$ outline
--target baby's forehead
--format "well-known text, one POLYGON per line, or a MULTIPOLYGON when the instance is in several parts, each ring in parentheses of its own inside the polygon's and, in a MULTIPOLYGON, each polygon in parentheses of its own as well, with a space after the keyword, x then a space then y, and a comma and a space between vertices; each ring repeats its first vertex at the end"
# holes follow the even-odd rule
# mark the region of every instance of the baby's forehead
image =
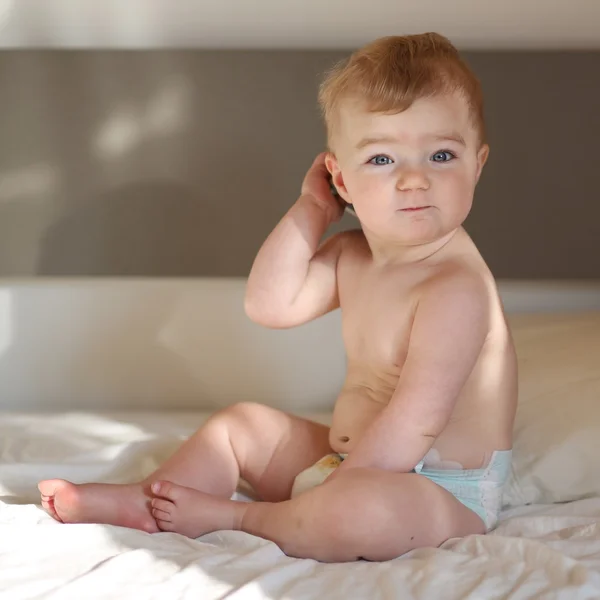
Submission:
POLYGON ((406 109, 386 112, 372 110, 367 102, 355 99, 344 100, 339 105, 333 129, 337 131, 338 141, 347 144, 356 143, 357 139, 372 134, 395 133, 400 137, 414 138, 441 135, 454 131, 466 138, 476 133, 468 103, 461 94, 447 94, 433 97, 420 98, 416 100, 406 109))

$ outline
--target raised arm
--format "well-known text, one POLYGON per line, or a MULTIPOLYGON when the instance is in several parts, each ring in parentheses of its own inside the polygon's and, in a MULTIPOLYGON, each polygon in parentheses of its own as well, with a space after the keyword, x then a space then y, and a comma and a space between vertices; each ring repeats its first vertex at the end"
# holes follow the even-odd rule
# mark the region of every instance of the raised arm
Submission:
POLYGON ((254 321, 267 327, 284 328, 296 326, 329 312, 339 306, 336 274, 337 264, 345 237, 343 233, 334 235, 320 245, 321 240, 330 224, 340 219, 344 210, 330 192, 325 164, 326 153, 321 153, 315 160, 305 177, 300 196, 264 242, 257 255, 248 279, 245 302, 246 313, 254 321))
POLYGON ((411 471, 428 451, 437 437, 445 428, 451 416, 457 399, 476 363, 486 339, 488 331, 488 302, 484 282, 469 274, 456 277, 450 277, 429 286, 419 300, 410 337, 407 357, 391 401, 368 428, 351 453, 338 470, 356 467, 372 467, 402 472, 411 471))

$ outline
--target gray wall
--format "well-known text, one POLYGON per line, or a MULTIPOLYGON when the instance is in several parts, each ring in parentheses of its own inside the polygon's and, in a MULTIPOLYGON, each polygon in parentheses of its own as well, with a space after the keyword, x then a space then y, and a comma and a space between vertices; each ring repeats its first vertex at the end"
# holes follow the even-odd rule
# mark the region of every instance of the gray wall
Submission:
MULTIPOLYGON (((245 276, 262 241, 297 195, 303 174, 325 141, 316 103, 316 89, 322 73, 344 52, 155 51, 131 52, 4 51, 0 57, 0 276, 65 275, 245 276)), ((492 150, 467 227, 498 278, 600 278, 600 214, 598 150, 600 135, 600 53, 518 53, 466 53, 484 85, 492 150)), ((339 225, 344 228, 356 225, 349 215, 339 225)))

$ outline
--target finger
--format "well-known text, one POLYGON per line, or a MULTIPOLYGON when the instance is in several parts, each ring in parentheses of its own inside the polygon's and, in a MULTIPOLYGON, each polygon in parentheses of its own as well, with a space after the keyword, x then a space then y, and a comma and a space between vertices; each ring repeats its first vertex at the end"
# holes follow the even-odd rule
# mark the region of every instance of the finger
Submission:
POLYGON ((319 172, 319 174, 328 174, 329 172, 327 168, 326 163, 327 152, 322 152, 314 160, 310 170, 315 172, 319 172))
POLYGON ((313 162, 313 165, 320 164, 325 164, 325 161, 328 153, 327 151, 323 151, 316 156, 313 162))

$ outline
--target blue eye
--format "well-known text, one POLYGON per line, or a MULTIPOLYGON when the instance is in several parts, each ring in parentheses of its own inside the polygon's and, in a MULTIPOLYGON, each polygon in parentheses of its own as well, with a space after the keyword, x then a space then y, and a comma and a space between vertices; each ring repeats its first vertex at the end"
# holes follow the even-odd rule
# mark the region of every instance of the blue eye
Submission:
POLYGON ((392 164, 390 163, 392 162, 390 158, 384 155, 378 155, 367 161, 371 164, 382 165, 392 164))
POLYGON ((434 162, 448 162, 457 157, 451 152, 447 151, 439 151, 432 155, 431 160, 434 162))

